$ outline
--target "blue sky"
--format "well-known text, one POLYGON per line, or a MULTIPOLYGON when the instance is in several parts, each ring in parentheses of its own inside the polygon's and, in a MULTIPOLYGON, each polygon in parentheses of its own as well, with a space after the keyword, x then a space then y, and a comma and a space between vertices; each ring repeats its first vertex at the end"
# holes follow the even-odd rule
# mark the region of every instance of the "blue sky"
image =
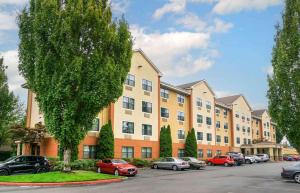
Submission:
MULTIPOLYGON (((202 79, 206 79, 218 96, 223 96, 240 93, 244 94, 254 108, 262 108, 267 106, 266 92, 267 88, 267 74, 272 73, 271 62, 271 56, 275 31, 274 25, 281 21, 281 13, 283 9, 282 0, 150 0, 111 0, 114 17, 119 17, 123 14, 129 23, 136 48, 141 48, 160 69, 164 75, 162 79, 174 85, 202 79)), ((18 32, 15 17, 20 9, 25 6, 26 0, 0 0, 0 55, 4 56, 6 65, 8 65, 8 75, 10 88, 18 95, 22 101, 26 103, 26 91, 19 86, 25 81, 17 72, 17 60, 18 32)))

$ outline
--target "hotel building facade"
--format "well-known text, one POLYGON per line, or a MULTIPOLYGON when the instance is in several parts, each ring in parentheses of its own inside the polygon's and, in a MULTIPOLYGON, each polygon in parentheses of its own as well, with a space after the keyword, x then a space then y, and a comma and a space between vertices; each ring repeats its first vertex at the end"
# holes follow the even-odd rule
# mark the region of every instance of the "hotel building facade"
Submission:
MULTIPOLYGON (((237 151, 247 154, 268 153, 274 160, 281 156, 281 146, 276 144, 276 127, 266 110, 253 111, 246 99, 243 95, 239 95, 217 98, 213 90, 205 80, 198 81, 177 86, 161 81, 162 74, 142 50, 133 50, 132 64, 123 88, 123 94, 117 101, 101 111, 95 119, 93 127, 79 145, 79 159, 86 159, 95 158, 96 145, 101 127, 110 120, 112 124, 115 141, 115 158, 130 158, 153 159, 159 157, 159 135, 161 127, 170 125, 172 138, 173 156, 178 157, 184 156, 185 139, 189 130, 194 127, 198 146, 198 159, 205 159, 231 151, 237 151)), ((46 134, 41 141, 33 143, 18 142, 18 154, 44 155, 48 157, 58 157, 59 145, 50 134, 46 134)), ((28 90, 27 114, 26 128, 35 128, 37 124, 44 124, 43 116, 35 99, 35 94, 28 90)))

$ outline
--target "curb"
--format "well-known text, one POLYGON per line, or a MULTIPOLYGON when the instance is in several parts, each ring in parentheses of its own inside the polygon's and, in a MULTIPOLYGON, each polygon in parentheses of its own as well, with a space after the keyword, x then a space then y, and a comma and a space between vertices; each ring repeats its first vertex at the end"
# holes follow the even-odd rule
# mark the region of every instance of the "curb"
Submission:
POLYGON ((125 178, 114 179, 104 180, 89 181, 71 182, 66 182, 48 183, 35 183, 17 182, 0 182, 0 186, 26 186, 31 187, 29 186, 44 187, 53 187, 64 186, 81 185, 93 185, 104 184, 120 182, 129 179, 125 177, 125 178))

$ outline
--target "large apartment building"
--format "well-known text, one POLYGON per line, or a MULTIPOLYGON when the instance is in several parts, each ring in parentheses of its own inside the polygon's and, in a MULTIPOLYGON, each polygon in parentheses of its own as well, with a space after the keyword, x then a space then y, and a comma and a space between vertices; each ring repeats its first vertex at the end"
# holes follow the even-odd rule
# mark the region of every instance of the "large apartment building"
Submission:
MULTIPOLYGON (((112 124, 115 141, 115 158, 134 158, 151 159, 159 157, 159 135, 161 127, 170 125, 173 145, 173 156, 179 157, 184 156, 185 139, 189 130, 194 127, 198 146, 198 158, 205 159, 220 154, 224 154, 229 151, 241 151, 245 153, 265 152, 274 155, 279 155, 280 146, 276 145, 276 141, 275 134, 276 130, 266 110, 253 111, 246 99, 243 95, 237 95, 220 98, 216 98, 214 91, 205 80, 198 81, 186 84, 176 86, 165 82, 160 81, 162 74, 158 69, 145 54, 141 49, 133 51, 132 64, 123 88, 123 94, 117 101, 101 111, 95 119, 92 129, 80 144, 78 148, 79 152, 78 157, 82 159, 94 158, 97 141, 101 127, 110 120, 112 124), (260 143, 263 142, 269 142, 262 147, 252 147, 253 143, 260 143), (268 147, 272 145, 271 149, 268 147)), ((49 157, 58 157, 59 145, 51 135, 47 134, 40 142, 30 143, 18 142, 18 154, 36 154, 45 155, 49 157)), ((35 128, 36 124, 44 124, 43 115, 39 110, 38 105, 35 99, 35 94, 28 90, 28 96, 27 119, 26 126, 29 128, 35 128)))

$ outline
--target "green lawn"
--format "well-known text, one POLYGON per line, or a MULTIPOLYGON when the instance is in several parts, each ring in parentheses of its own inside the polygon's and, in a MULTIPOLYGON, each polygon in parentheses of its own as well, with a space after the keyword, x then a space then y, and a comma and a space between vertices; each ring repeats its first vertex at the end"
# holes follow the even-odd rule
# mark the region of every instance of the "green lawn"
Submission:
POLYGON ((71 182, 86 181, 103 180, 108 179, 121 178, 121 177, 93 172, 89 171, 74 171, 71 173, 55 172, 51 172, 39 174, 28 174, 20 175, 4 176, 0 176, 0 182, 18 182, 37 183, 58 182, 71 182))

